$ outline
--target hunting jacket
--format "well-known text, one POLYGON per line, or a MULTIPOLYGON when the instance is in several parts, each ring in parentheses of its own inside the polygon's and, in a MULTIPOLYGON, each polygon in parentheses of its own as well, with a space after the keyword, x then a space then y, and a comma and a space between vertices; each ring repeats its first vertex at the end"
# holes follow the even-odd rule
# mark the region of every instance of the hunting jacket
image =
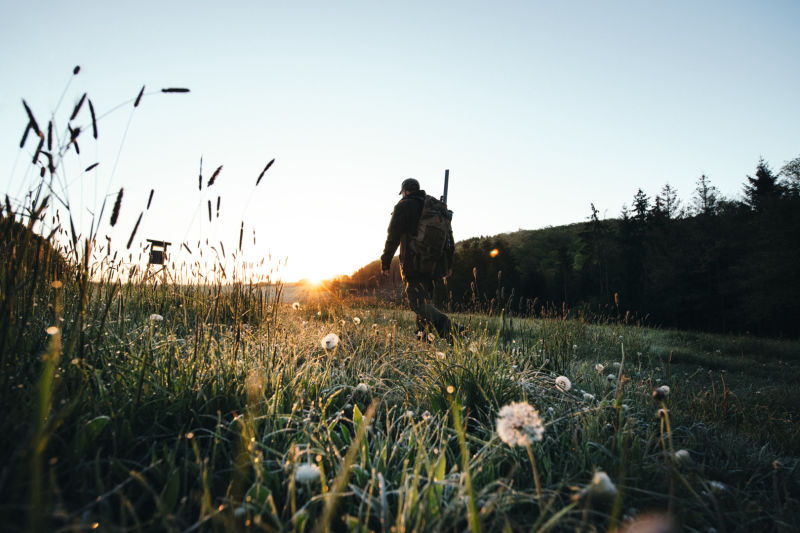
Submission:
MULTIPOLYGON (((383 253, 381 257, 381 265, 383 270, 389 270, 393 256, 399 244, 400 250, 400 258, 401 275, 405 281, 426 281, 432 279, 431 274, 421 274, 413 271, 409 266, 415 263, 410 255, 413 251, 409 246, 409 240, 416 235, 419 221, 423 210, 426 194, 423 189, 409 194, 398 202, 393 210, 392 217, 387 232, 387 237, 383 253)), ((446 257, 441 268, 448 270, 452 264, 454 245, 445 250, 446 257)), ((449 235, 449 242, 454 244, 452 230, 449 235)), ((450 272, 442 272, 441 277, 446 277, 450 272)))
POLYGON ((405 268, 408 250, 408 239, 416 234, 418 222, 422 212, 426 195, 423 189, 409 194, 395 205, 387 232, 387 237, 381 259, 382 270, 388 270, 398 245, 400 249, 400 258, 401 274, 405 280, 410 273, 405 268))

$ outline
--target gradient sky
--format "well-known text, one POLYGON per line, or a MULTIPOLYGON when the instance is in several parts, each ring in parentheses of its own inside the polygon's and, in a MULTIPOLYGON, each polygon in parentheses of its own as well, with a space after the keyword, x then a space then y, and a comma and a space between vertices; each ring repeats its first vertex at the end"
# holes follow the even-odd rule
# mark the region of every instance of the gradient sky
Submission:
MULTIPOLYGON (((4 1, 0 7, 0 190, 19 200, 36 176, 28 164, 36 143, 17 148, 27 120, 20 99, 25 98, 42 124, 54 113, 61 130, 80 95, 87 91, 99 115, 135 97, 144 83, 148 91, 136 111, 129 103, 100 120, 97 144, 84 133, 80 157, 70 156, 61 170, 80 230, 85 233, 104 196, 126 188, 119 224, 110 229, 106 213, 100 233, 122 247, 152 187, 155 197, 137 236, 194 243, 200 238, 236 247, 241 220, 245 225, 245 257, 289 257, 284 279, 347 274, 380 256, 391 211, 402 179, 415 176, 427 191, 440 196, 444 169, 451 169, 450 198, 456 239, 584 221, 593 202, 607 218, 617 217, 639 187, 653 197, 669 181, 686 203, 702 173, 727 196, 736 197, 761 156, 776 170, 800 154, 800 58, 800 2, 675 1, 671 2, 574 1, 554 2, 108 2, 4 1), (225 165, 215 186, 198 192, 197 175, 201 155, 206 180, 216 166, 225 165), (221 196, 220 217, 208 224, 206 201, 221 196), (158 94, 160 87, 190 87, 190 95, 158 94), (277 160, 257 189, 254 180, 271 158, 277 160), (87 174, 82 170, 97 160, 101 165, 87 174), (75 64, 83 67, 79 76, 70 76, 75 64)), ((88 125, 88 110, 83 110, 75 124, 88 125)))

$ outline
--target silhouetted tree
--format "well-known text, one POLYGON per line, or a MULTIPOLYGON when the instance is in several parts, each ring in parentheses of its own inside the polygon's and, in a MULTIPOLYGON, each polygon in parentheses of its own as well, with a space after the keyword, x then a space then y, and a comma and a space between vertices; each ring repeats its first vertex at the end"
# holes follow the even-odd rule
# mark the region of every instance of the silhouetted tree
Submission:
POLYGON ((633 212, 633 219, 638 222, 644 222, 647 218, 650 206, 650 201, 647 195, 640 188, 635 195, 632 206, 633 212))
POLYGON ((779 174, 783 179, 782 185, 790 196, 796 197, 800 196, 800 156, 791 161, 787 162, 782 168, 779 174))
POLYGON ((716 214, 718 207, 719 192, 715 186, 711 185, 708 177, 702 174, 697 183, 697 187, 692 202, 692 214, 709 215, 716 214))
POLYGON ((755 177, 747 176, 747 182, 744 187, 745 201, 748 206, 755 211, 759 211, 763 210, 777 198, 780 197, 782 187, 777 183, 777 176, 773 174, 767 163, 761 158, 758 163, 755 174, 755 177))
POLYGON ((677 196, 677 191, 667 183, 664 186, 655 201, 659 208, 659 213, 668 220, 682 218, 684 215, 683 209, 680 201, 677 196))

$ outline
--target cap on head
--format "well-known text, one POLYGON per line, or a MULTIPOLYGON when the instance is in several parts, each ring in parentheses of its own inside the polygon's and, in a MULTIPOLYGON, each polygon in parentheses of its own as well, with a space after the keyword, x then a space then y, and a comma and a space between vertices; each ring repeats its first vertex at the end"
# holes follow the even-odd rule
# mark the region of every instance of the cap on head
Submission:
POLYGON ((413 178, 408 178, 402 182, 401 187, 400 193, 401 195, 403 190, 410 192, 415 192, 420 190, 420 186, 418 181, 413 178))

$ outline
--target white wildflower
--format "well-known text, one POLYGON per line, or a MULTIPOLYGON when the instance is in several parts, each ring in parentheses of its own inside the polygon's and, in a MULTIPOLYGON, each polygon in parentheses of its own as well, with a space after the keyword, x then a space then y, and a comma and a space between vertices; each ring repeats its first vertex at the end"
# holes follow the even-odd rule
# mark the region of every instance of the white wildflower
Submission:
POLYGON ((570 390, 572 386, 571 381, 566 376, 560 375, 555 380, 555 384, 558 389, 565 392, 570 390))
POLYGON ((541 441, 543 437, 544 427, 538 412, 533 406, 524 402, 513 402, 501 408, 497 421, 497 432, 502 441, 511 446, 527 446, 536 441, 541 441))
POLYGON ((718 481, 709 481, 709 488, 710 486, 712 492, 715 493, 720 493, 725 491, 727 486, 723 483, 718 481))
POLYGON ((320 479, 320 470, 318 466, 310 463, 305 463, 298 466, 295 471, 295 480, 300 483, 309 483, 320 479))
POLYGON ((339 342, 339 337, 334 333, 330 333, 322 338, 320 342, 322 347, 327 350, 331 350, 337 347, 339 342))
POLYGON ((353 321, 355 325, 360 325, 361 321, 361 319, 360 318, 356 316, 357 317, 353 317, 353 321))
POLYGON ((590 485, 588 488, 588 492, 593 496, 605 497, 607 498, 614 497, 617 493, 617 488, 606 473, 602 471, 596 471, 590 485))
POLYGON ((670 392, 669 386, 665 385, 661 385, 654 390, 653 394, 653 398, 657 401, 662 401, 666 399, 670 392))
POLYGON ((681 466, 689 466, 692 462, 691 456, 689 451, 685 449, 681 449, 676 451, 673 455, 673 460, 676 465, 681 466))
POLYGON ((149 320, 152 321, 163 321, 163 316, 158 314, 157 314, 154 313, 150 315, 149 320))
POLYGON ((599 363, 594 366, 595 370, 600 374, 602 374, 606 367, 603 364, 599 363))

